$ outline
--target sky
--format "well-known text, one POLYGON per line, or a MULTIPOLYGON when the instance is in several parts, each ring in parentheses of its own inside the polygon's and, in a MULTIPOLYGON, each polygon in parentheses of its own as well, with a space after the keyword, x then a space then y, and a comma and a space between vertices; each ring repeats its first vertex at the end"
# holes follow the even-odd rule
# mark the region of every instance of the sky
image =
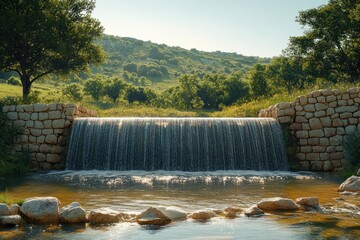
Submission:
POLYGON ((234 52, 249 56, 272 57, 280 55, 282 50, 286 48, 289 41, 289 37, 302 35, 304 29, 294 20, 300 11, 305 10, 327 4, 329 0, 97 0, 93 16, 101 22, 105 29, 104 33, 124 37, 130 37, 171 46, 177 46, 188 49, 194 48, 204 51, 215 51, 234 52))

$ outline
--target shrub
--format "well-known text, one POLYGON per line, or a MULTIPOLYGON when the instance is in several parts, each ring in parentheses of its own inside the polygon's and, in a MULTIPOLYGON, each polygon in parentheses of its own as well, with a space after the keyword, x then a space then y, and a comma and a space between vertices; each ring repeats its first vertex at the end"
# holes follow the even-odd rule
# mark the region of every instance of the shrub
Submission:
POLYGON ((343 173, 345 175, 351 175, 356 174, 356 172, 360 167, 360 132, 358 131, 346 136, 345 137, 343 144, 345 158, 347 165, 346 163, 345 169, 343 173))
POLYGON ((15 146, 15 142, 14 140, 20 130, 19 128, 11 125, 7 124, 7 120, 6 116, 2 111, 2 107, 0 104, 0 131, 1 135, 0 140, 0 175, 16 174, 21 175, 26 173, 29 171, 30 167, 29 157, 25 154, 14 154, 13 150, 15 146))
POLYGON ((12 76, 5 82, 10 85, 20 86, 22 85, 20 79, 16 77, 12 76))
POLYGON ((80 102, 82 99, 83 98, 82 93, 82 89, 80 85, 76 83, 72 83, 66 86, 62 89, 62 94, 67 97, 71 100, 73 100, 77 102, 80 102))

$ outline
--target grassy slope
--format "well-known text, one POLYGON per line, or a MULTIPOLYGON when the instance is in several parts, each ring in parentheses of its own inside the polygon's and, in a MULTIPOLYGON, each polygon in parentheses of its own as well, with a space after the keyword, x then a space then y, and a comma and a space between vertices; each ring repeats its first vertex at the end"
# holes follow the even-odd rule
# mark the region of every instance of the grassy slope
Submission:
MULTIPOLYGON (((199 111, 179 110, 172 108, 163 109, 139 105, 141 106, 128 105, 125 103, 121 103, 114 105, 107 103, 99 103, 92 101, 89 97, 83 98, 85 99, 77 104, 79 104, 89 108, 97 110, 100 116, 107 117, 118 117, 122 116, 135 117, 147 117, 152 116, 167 117, 165 116, 174 117, 256 117, 261 109, 267 108, 272 105, 282 102, 291 102, 295 100, 297 96, 306 94, 316 89, 325 89, 323 88, 340 89, 345 90, 354 86, 355 85, 341 83, 343 84, 325 85, 314 86, 303 90, 298 90, 291 94, 285 92, 277 94, 271 97, 253 101, 240 105, 236 105, 224 108, 222 111, 207 111, 203 110, 199 111)), ((40 98, 42 102, 64 102, 64 99, 56 88, 49 84, 36 84, 33 89, 40 92, 40 98)), ((21 96, 21 87, 4 84, 0 84, 0 99, 9 96, 21 96)))

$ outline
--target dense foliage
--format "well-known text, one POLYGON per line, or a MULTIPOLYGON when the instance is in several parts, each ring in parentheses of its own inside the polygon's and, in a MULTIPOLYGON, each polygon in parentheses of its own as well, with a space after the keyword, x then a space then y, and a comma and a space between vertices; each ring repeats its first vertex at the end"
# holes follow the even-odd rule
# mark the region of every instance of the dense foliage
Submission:
POLYGON ((28 156, 21 154, 16 154, 13 152, 15 145, 15 139, 20 129, 11 125, 8 125, 6 115, 2 111, 2 103, 0 103, 0 131, 1 135, 0 140, 0 175, 13 174, 23 174, 27 172, 29 168, 28 156))
POLYGON ((89 64, 97 64, 103 61, 103 52, 101 48, 93 43, 94 39, 101 36, 103 30, 99 21, 91 17, 91 13, 95 6, 95 2, 90 0, 35 0, 31 1, 15 0, 1 0, 0 5, 0 71, 9 71, 16 72, 20 77, 23 88, 23 95, 25 99, 29 95, 32 84, 37 80, 49 74, 64 74, 73 71, 79 71, 86 70, 89 64))
POLYGON ((345 171, 351 173, 348 175, 352 175, 355 174, 360 167, 360 132, 354 132, 353 134, 347 135, 344 139, 344 143, 343 143, 345 159, 347 162, 345 167, 347 171, 345 171))

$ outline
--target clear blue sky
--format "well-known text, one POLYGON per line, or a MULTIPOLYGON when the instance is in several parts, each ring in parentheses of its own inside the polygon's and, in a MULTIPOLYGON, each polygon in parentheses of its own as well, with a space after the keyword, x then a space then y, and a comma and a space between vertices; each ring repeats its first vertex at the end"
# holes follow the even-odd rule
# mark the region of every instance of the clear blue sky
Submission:
POLYGON ((162 43, 172 46, 178 46, 188 49, 194 48, 206 51, 216 51, 235 52, 245 55, 271 57, 279 55, 287 45, 290 36, 302 35, 303 31, 295 19, 299 11, 327 4, 329 0, 97 0, 93 16, 100 20, 105 29, 105 33, 125 37, 131 37, 157 43, 162 43))

